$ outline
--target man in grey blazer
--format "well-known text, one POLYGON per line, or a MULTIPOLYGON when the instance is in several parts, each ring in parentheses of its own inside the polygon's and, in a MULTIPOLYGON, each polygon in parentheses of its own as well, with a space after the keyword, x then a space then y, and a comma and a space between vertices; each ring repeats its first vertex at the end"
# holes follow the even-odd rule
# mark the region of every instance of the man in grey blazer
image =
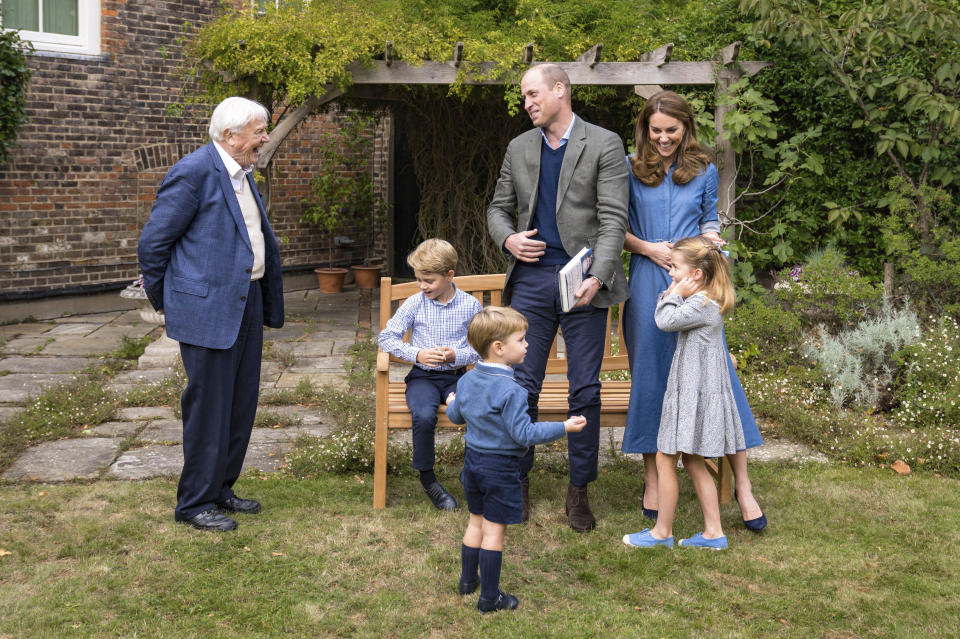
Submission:
MULTIPOLYGON (((547 357, 558 327, 562 330, 567 357, 570 406, 568 416, 584 415, 589 425, 580 433, 568 435, 570 481, 565 508, 571 529, 582 532, 592 529, 596 522, 587 498, 587 484, 596 479, 599 447, 600 388, 599 375, 605 340, 607 308, 628 298, 628 289, 620 258, 627 224, 628 176, 623 143, 616 134, 581 120, 572 112, 570 80, 558 65, 542 64, 530 68, 520 81, 525 107, 535 128, 513 139, 508 145, 495 192, 487 212, 488 228, 493 240, 508 254, 509 261, 503 301, 522 313, 529 321, 527 357, 515 370, 516 379, 529 393, 529 415, 536 421, 547 357), (595 251, 588 277, 575 294, 578 300, 571 312, 562 312, 557 281, 559 269, 586 245, 595 251)), ((532 467, 534 451, 532 447, 521 463, 525 521, 528 516, 529 471, 532 467)))

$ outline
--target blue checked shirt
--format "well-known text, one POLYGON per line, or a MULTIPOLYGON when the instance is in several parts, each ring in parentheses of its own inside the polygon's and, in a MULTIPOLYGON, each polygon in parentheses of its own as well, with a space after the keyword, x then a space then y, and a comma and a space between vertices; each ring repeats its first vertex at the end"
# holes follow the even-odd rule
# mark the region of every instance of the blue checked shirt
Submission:
POLYGON ((378 345, 384 351, 426 370, 454 370, 476 362, 480 358, 467 341, 467 330, 471 319, 483 307, 473 296, 455 288, 455 295, 445 304, 428 298, 421 293, 408 297, 378 335, 378 345), (449 347, 455 350, 455 361, 432 367, 419 364, 416 360, 419 350, 433 347, 449 347), (410 342, 403 342, 403 335, 412 327, 410 342))

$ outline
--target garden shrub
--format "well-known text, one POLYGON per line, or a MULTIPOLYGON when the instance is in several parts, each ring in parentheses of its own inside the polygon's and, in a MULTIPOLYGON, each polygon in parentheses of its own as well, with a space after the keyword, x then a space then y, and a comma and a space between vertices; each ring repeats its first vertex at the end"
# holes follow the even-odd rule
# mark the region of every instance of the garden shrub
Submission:
POLYGON ((809 338, 803 343, 802 352, 806 357, 819 363, 830 389, 830 399, 837 407, 852 403, 861 408, 889 408, 891 401, 890 389, 894 380, 896 366, 892 356, 902 347, 917 340, 920 335, 919 320, 910 309, 898 310, 886 306, 878 316, 861 322, 854 328, 834 336, 821 327, 816 338, 809 338))
POLYGON ((737 360, 739 370, 744 371, 748 370, 767 371, 785 368, 796 361, 802 336, 800 319, 793 312, 779 308, 766 302, 763 298, 756 297, 739 304, 732 315, 726 320, 725 327, 728 348, 737 360))
POLYGON ((774 287, 774 297, 781 306, 797 315, 805 328, 813 328, 822 325, 828 333, 833 334, 854 327, 865 318, 875 315, 882 307, 882 292, 880 288, 848 266, 842 253, 832 245, 811 253, 804 264, 782 270, 774 287))
POLYGON ((921 339, 903 348, 896 354, 895 359, 900 365, 900 373, 895 392, 899 405, 893 416, 895 423, 906 428, 927 428, 945 427, 954 430, 954 437, 960 434, 960 325, 951 317, 942 317, 922 335, 921 339))
POLYGON ((5 163, 12 153, 18 133, 27 120, 26 107, 26 94, 31 72, 28 66, 25 53, 32 49, 32 45, 28 42, 21 41, 17 31, 0 29, 0 94, 0 164, 5 163))

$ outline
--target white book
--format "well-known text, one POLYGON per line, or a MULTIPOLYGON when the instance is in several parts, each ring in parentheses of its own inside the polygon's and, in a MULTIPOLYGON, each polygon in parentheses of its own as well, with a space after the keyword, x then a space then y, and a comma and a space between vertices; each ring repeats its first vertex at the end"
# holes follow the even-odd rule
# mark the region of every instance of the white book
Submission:
POLYGON ((567 313, 573 308, 576 302, 574 295, 588 274, 594 258, 592 248, 584 247, 559 271, 559 286, 562 310, 567 313))

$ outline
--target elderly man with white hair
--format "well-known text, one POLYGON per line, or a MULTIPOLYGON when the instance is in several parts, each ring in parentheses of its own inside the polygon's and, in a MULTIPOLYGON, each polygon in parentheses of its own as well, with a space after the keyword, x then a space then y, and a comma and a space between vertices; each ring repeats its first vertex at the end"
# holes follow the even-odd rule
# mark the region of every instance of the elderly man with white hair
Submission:
POLYGON ((212 142, 185 156, 172 167, 161 184, 150 217, 140 236, 138 255, 147 295, 154 308, 165 315, 167 335, 180 343, 181 358, 189 381, 182 397, 184 463, 178 487, 175 519, 201 530, 234 530, 238 523, 225 513, 258 513, 262 507, 256 500, 239 498, 232 490, 243 464, 257 407, 263 334, 263 326, 281 327, 284 319, 282 280, 278 244, 251 173, 262 145, 269 141, 266 130, 270 115, 261 104, 238 96, 221 101, 212 114, 209 131, 212 142))

